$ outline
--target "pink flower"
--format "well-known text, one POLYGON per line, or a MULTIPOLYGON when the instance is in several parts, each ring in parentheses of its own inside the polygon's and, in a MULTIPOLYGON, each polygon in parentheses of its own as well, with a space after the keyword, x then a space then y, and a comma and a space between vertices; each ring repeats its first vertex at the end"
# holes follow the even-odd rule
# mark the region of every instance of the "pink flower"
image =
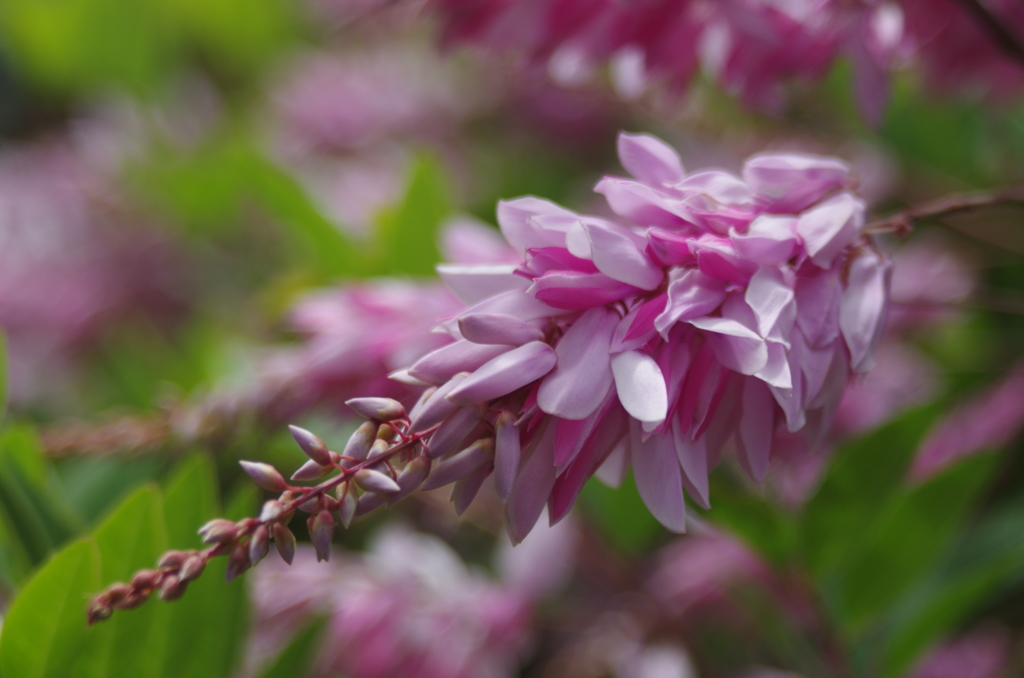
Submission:
POLYGON ((951 412, 929 432, 918 450, 910 471, 911 478, 921 481, 937 474, 957 461, 973 453, 1000 447, 1010 442, 1024 424, 1024 365, 1018 365, 1005 379, 984 393, 951 412))
POLYGON ((554 79, 565 84, 577 84, 597 66, 609 62, 616 89, 628 99, 637 96, 651 83, 662 83, 677 91, 687 87, 700 66, 726 89, 757 110, 779 113, 785 104, 784 85, 793 80, 813 81, 825 74, 842 53, 851 56, 855 66, 858 101, 869 120, 877 122, 887 99, 888 84, 886 69, 903 46, 902 13, 893 2, 843 2, 839 0, 719 0, 713 3, 694 0, 654 0, 650 2, 624 3, 612 1, 546 0, 511 2, 504 0, 434 0, 433 6, 443 18, 446 42, 471 43, 498 51, 513 51, 529 62, 545 64, 554 79))
POLYGON ((814 447, 827 431, 849 376, 869 370, 886 312, 890 264, 863 235, 864 203, 846 189, 847 167, 840 161, 812 156, 760 155, 747 160, 741 178, 717 170, 687 174, 674 150, 651 136, 621 135, 619 157, 634 179, 607 177, 596 186, 620 220, 581 215, 534 197, 500 203, 497 216, 505 237, 522 257, 521 265, 441 266, 438 271, 469 307, 440 326, 456 341, 415 361, 401 377, 433 386, 410 413, 410 430, 424 432, 430 457, 442 459, 425 486, 436 487, 459 478, 465 502, 493 469, 513 540, 522 540, 546 507, 555 523, 567 514, 585 481, 605 464, 619 474, 631 463, 639 491, 653 514, 670 530, 685 528, 684 485, 698 504, 709 505, 707 473, 729 446, 752 479, 763 481, 776 434, 799 433, 814 447), (472 442, 494 437, 493 449, 472 442))
POLYGON ((67 382, 76 365, 75 352, 91 344, 114 319, 138 311, 171 316, 180 311, 184 301, 170 291, 177 286, 166 240, 134 222, 128 229, 123 196, 112 187, 112 175, 123 154, 119 148, 117 162, 103 156, 104 148, 89 148, 90 144, 102 146, 109 121, 94 119, 81 127, 82 139, 62 138, 39 144, 8 147, 0 156, 0 327, 8 335, 11 399, 22 402, 44 401, 51 405, 69 397, 67 382))
POLYGON ((998 627, 989 627, 974 630, 937 648, 922 660, 915 670, 910 674, 911 678, 994 678, 1005 675, 1010 663, 1010 638, 1005 629, 998 627))
MULTIPOLYGON (((538 586, 549 567, 559 572, 569 555, 564 548, 547 549, 551 539, 531 549, 532 537, 512 564, 504 551, 499 562, 512 577, 497 582, 466 566, 448 546, 437 538, 392 525, 375 535, 367 552, 317 564, 310 549, 299 549, 291 568, 275 560, 256 571, 252 589, 257 627, 250 643, 250 661, 257 665, 279 651, 305 619, 317 614, 329 616, 327 638, 317 653, 317 675, 344 675, 353 678, 387 678, 405 676, 424 678, 500 678, 513 675, 528 645, 533 609, 539 597, 550 589, 551 581, 538 586)), ((555 545, 574 543, 572 528, 553 534, 555 545)))
MULTIPOLYGON (((961 3, 951 0, 899 0, 906 17, 905 23, 908 40, 917 59, 921 62, 928 84, 940 91, 960 93, 964 92, 1001 97, 1020 93, 1024 84, 1024 74, 1019 63, 1005 53, 993 37, 961 3)), ((1024 40, 1024 6, 1013 0, 986 0, 982 4, 1010 33, 1024 40)))

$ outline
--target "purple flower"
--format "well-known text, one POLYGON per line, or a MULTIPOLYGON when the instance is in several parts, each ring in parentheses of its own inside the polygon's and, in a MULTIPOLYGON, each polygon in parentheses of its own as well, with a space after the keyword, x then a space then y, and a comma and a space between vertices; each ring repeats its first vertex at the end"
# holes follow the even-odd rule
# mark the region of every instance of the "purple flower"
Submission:
POLYGON ((1010 635, 1006 629, 996 626, 989 626, 976 629, 935 649, 921 661, 915 670, 910 674, 911 678, 994 678, 1005 675, 1010 663, 1010 635))
POLYGON ((909 474, 913 480, 921 481, 937 474, 957 461, 973 453, 1000 447, 1010 442, 1024 424, 1024 365, 1019 365, 1004 379, 992 388, 952 411, 928 433, 917 452, 909 474))
POLYGON ((657 0, 640 3, 624 3, 611 0, 531 0, 513 3, 502 0, 435 0, 431 3, 443 19, 445 42, 477 44, 491 50, 515 52, 528 63, 545 65, 555 81, 576 86, 598 66, 608 63, 616 90, 626 99, 638 97, 651 83, 661 83, 676 91, 684 89, 701 68, 726 89, 757 110, 779 113, 785 104, 784 87, 791 80, 813 81, 825 74, 842 54, 854 61, 856 94, 866 118, 877 123, 888 95, 888 68, 905 49, 902 12, 894 2, 822 0, 719 0, 710 3, 693 0, 657 0))
POLYGON ((496 435, 493 461, 471 469, 480 482, 494 468, 513 540, 522 540, 547 506, 554 523, 566 515, 586 480, 604 466, 603 477, 616 477, 631 464, 638 488, 651 512, 668 528, 682 532, 685 526, 684 486, 698 504, 709 505, 707 474, 726 449, 734 449, 741 467, 755 480, 763 481, 776 435, 799 434, 814 447, 828 430, 849 376, 870 369, 887 308, 890 264, 863 235, 864 203, 846 189, 846 166, 834 159, 783 154, 755 156, 747 161, 741 178, 717 170, 686 174, 675 151, 651 136, 622 134, 618 154, 633 178, 605 177, 594 190, 604 195, 617 220, 581 215, 532 196, 501 203, 497 214, 503 233, 522 258, 520 265, 439 266, 442 277, 469 307, 440 326, 455 342, 412 363, 406 375, 433 386, 410 413, 413 431, 441 425, 425 442, 432 456, 453 455, 481 437, 496 435))
POLYGON ((514 553, 501 551, 499 566, 507 575, 497 582, 468 567, 442 540, 392 525, 375 535, 366 554, 349 554, 326 563, 317 563, 310 549, 300 547, 291 568, 273 558, 255 572, 252 589, 256 621, 249 654, 251 670, 284 647, 305 618, 318 614, 328 616, 327 638, 318 651, 315 675, 345 675, 354 678, 386 678, 394 676, 418 676, 422 678, 499 678, 513 675, 528 645, 535 602, 554 584, 545 570, 561 571, 568 563, 567 547, 573 543, 573 529, 552 531, 549 539, 541 535, 535 548, 533 537, 514 553))

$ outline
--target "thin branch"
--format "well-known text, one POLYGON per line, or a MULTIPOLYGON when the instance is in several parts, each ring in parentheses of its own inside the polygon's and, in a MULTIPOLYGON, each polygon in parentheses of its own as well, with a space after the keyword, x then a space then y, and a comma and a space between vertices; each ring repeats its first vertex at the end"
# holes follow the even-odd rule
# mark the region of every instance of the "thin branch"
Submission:
POLYGON ((1024 69, 1024 46, 1015 34, 1008 29, 1005 21, 996 16, 979 0, 960 0, 960 4, 980 23, 982 28, 989 33, 993 39, 1006 55, 1016 61, 1024 69))
POLYGON ((866 226, 866 232, 870 234, 893 233, 905 235, 911 230, 915 224, 922 221, 942 219, 960 214, 1003 205, 1013 205, 1024 206, 1024 187, 1017 186, 1006 190, 940 198, 886 217, 872 221, 866 226))

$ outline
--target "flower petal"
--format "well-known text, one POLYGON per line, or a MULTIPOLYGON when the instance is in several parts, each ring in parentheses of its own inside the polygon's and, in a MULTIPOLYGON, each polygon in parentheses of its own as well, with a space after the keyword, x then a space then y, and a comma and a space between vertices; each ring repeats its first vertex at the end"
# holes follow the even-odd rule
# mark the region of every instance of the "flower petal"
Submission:
POLYGON ((704 332, 705 337, 714 352, 716 358, 726 367, 742 374, 755 374, 767 366, 768 352, 766 341, 755 332, 736 320, 724 317, 718 318, 706 317, 687 321, 704 332))
POLYGON ((619 134, 617 145, 618 155, 622 166, 635 178, 646 183, 657 184, 675 184, 685 179, 685 172, 681 160, 674 149, 655 137, 644 134, 629 134, 624 132, 619 134))
POLYGON ((645 504, 658 521, 670 531, 684 534, 686 527, 685 501, 683 490, 680 463, 675 451, 674 440, 670 433, 653 435, 645 441, 641 442, 640 423, 632 422, 630 432, 633 471, 637 489, 645 504))
POLYGON ((865 223, 865 205, 862 200, 847 192, 843 192, 801 214, 797 223, 797 231, 804 241, 805 247, 813 262, 823 268, 830 268, 837 255, 860 235, 865 223))
POLYGON ((447 286, 459 300, 467 304, 473 304, 505 291, 525 288, 529 286, 529 280, 514 274, 517 264, 475 265, 442 264, 435 267, 438 273, 447 286))
POLYGON ((862 373, 868 371, 873 366, 874 350, 881 338, 886 316, 893 265, 872 252, 856 258, 849 267, 848 286, 843 293, 840 304, 840 328, 850 350, 852 370, 862 373))
POLYGON ((743 384, 739 433, 737 440, 740 463, 746 473, 756 482, 760 483, 764 481, 771 452, 771 446, 774 433, 774 400, 767 386, 761 380, 750 378, 743 384))
POLYGON ((647 423, 660 423, 666 418, 668 405, 667 398, 667 387, 662 372, 653 357, 640 351, 629 351, 612 357, 611 366, 619 399, 626 411, 637 420, 647 423))
POLYGON ((490 360, 510 350, 510 346, 475 344, 465 340, 460 340, 431 352, 417 361, 408 371, 411 376, 426 383, 440 385, 446 382, 459 372, 472 372, 490 360))
POLYGON ((705 316, 715 310, 725 299, 726 295, 724 283, 709 276, 699 270, 691 268, 687 269, 675 268, 669 273, 668 300, 663 311, 654 321, 654 327, 663 337, 667 337, 667 331, 678 322, 705 316))
POLYGON ((541 515, 547 502, 556 479, 556 470, 554 464, 554 446, 555 424, 554 420, 548 419, 541 424, 542 428, 534 437, 527 451, 527 457, 519 472, 506 505, 506 524, 511 540, 516 544, 522 541, 529 533, 541 515))
POLYGON ((485 402, 510 393, 544 376, 553 369, 557 361, 555 351, 547 343, 535 341, 520 346, 502 354, 487 362, 466 378, 448 394, 447 398, 452 402, 461 405, 485 402))
POLYGON ((460 333, 466 340, 479 344, 500 344, 516 346, 522 345, 532 341, 543 341, 544 335, 540 329, 514 316, 504 314, 482 313, 471 313, 462 315, 458 319, 460 333))
POLYGON ((745 293, 744 298, 753 311, 757 319, 758 332, 763 337, 767 337, 787 307, 794 306, 795 295, 793 289, 786 283, 782 271, 773 266, 763 266, 752 276, 745 293))
POLYGON ((612 335, 618 321, 617 313, 602 306, 588 311, 581 315, 556 344, 555 349, 558 360, 556 367, 541 383, 537 398, 538 405, 546 413, 568 419, 583 419, 591 415, 601 404, 612 385, 612 374, 608 354, 612 335))

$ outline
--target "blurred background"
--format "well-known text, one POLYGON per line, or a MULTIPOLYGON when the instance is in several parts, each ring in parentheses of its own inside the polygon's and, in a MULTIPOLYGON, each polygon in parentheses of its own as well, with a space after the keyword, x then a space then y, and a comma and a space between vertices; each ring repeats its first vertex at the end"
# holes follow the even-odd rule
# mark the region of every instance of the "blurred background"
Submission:
POLYGON ((1006 205, 918 225, 909 237, 885 237, 896 264, 892 314, 874 373, 847 389, 828 448, 811 458, 777 449, 767 484, 754 487, 727 463, 712 475, 712 510, 692 509, 688 536, 670 535, 648 514, 628 477, 618 488, 590 480, 572 517, 511 550, 501 524, 501 504, 488 490, 460 517, 442 492, 422 493, 339 534, 331 563, 316 565, 302 549, 293 568, 270 562, 230 585, 209 574, 178 604, 153 603, 90 630, 84 625, 86 595, 153 563, 162 550, 198 546, 195 528, 211 517, 251 515, 261 498, 236 461, 257 458, 290 467, 303 461, 284 424, 305 425, 337 447, 356 426, 341 404, 354 395, 412 396, 386 375, 440 345, 434 322, 462 307, 434 278, 435 263, 510 260, 495 225, 495 201, 532 193, 582 211, 603 211, 591 188, 604 173, 619 174, 614 145, 619 130, 654 133, 678 148, 687 168, 738 168, 750 153, 781 149, 839 156, 850 163, 875 217, 950 194, 1018 187, 1024 178, 1024 61, 1004 40, 1024 40, 1024 10, 1011 0, 979 4, 1003 25, 1003 40, 965 2, 912 0, 897 2, 616 2, 336 0, 5 0, 0 5, 0 327, 4 333, 6 410, 0 434, 0 620, 17 604, 28 611, 0 632, 1 676, 218 676, 748 678, 890 676, 986 678, 1019 674, 1024 663, 1024 465, 1018 432, 1024 422, 1024 211, 1006 205), (97 548, 99 570, 84 565, 97 548))

